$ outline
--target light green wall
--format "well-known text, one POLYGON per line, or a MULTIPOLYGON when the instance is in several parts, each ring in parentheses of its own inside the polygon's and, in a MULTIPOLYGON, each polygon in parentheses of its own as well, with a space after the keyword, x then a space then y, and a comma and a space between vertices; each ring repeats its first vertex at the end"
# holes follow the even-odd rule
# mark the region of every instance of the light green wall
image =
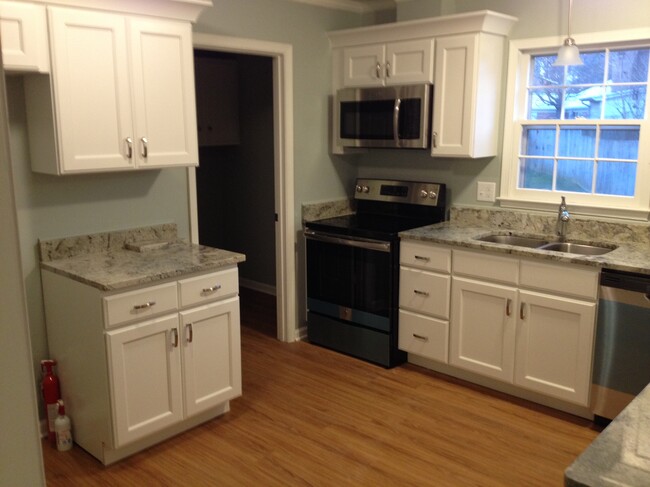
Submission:
POLYGON ((180 236, 189 237, 186 170, 182 168, 140 172, 66 176, 52 176, 31 172, 24 99, 23 81, 21 77, 8 76, 7 83, 11 151, 19 233, 35 373, 40 377, 39 361, 48 356, 46 331, 44 317, 37 246, 38 239, 44 239, 101 232, 169 222, 177 222, 180 236))
MULTIPOLYGON (((429 180, 447 183, 452 204, 491 206, 493 204, 476 201, 476 182, 481 181, 497 182, 497 192, 500 185, 502 132, 503 126, 499 125, 499 155, 492 159, 449 159, 431 158, 427 151, 408 151, 402 150, 390 151, 372 150, 362 156, 345 156, 357 160, 360 176, 367 177, 375 176, 429 180)), ((565 0, 411 0, 397 3, 397 21, 417 20, 421 18, 454 14, 487 9, 514 16, 519 19, 511 33, 511 38, 529 38, 565 35, 569 2, 565 0)), ((577 0, 573 2, 572 23, 572 33, 648 27, 650 16, 650 0, 622 0, 615 2, 604 0, 577 0)))

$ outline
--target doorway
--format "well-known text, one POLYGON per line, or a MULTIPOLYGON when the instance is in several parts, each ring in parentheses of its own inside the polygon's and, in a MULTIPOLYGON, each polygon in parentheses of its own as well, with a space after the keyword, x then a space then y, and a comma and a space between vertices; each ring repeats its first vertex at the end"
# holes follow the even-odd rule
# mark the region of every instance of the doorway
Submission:
MULTIPOLYGON (((260 113, 253 114, 257 124, 262 120, 272 120, 268 136, 273 138, 271 144, 254 143, 247 149, 240 147, 248 144, 237 143, 237 136, 225 130, 229 137, 224 144, 214 146, 206 145, 200 150, 201 168, 188 170, 191 236, 192 242, 215 246, 245 253, 252 266, 241 268, 242 285, 266 292, 275 292, 277 324, 276 337, 283 341, 294 341, 296 337, 296 301, 294 207, 293 199, 292 50, 290 45, 196 33, 193 37, 195 52, 219 60, 225 66, 234 63, 245 72, 269 73, 271 97, 262 103, 269 105, 270 118, 258 117, 260 113), (242 162, 242 153, 257 151, 262 144, 271 148, 256 159, 266 161, 258 165, 242 162), (254 185, 245 185, 248 176, 256 178, 265 186, 262 192, 254 185), (201 211, 201 207, 219 207, 219 211, 201 211), (255 233, 255 227, 267 229, 255 233)), ((210 128, 199 120, 202 133, 210 128)), ((249 139, 240 131, 239 142, 249 139)), ((255 160, 250 154, 245 159, 255 160)), ((217 126, 212 125, 213 133, 217 126)))

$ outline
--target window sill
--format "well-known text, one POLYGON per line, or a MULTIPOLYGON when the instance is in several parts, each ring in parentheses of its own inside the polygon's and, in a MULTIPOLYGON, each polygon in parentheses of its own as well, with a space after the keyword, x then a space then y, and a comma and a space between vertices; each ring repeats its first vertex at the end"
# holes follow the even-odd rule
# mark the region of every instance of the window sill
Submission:
MULTIPOLYGON (((632 209, 626 208, 604 207, 582 205, 573 203, 568 205, 569 211, 573 214, 596 218, 615 219, 620 222, 620 219, 638 222, 648 222, 650 215, 650 209, 632 209)), ((548 202, 534 201, 517 199, 513 198, 500 197, 497 199, 501 208, 557 212, 559 201, 554 203, 548 202)))

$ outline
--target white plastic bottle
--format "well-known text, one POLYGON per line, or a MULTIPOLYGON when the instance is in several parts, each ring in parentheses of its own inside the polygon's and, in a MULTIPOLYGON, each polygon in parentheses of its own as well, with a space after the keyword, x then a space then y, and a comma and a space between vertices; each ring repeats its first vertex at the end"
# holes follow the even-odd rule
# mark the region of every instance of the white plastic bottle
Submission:
POLYGON ((57 450, 62 451, 66 451, 71 449, 73 445, 73 442, 71 430, 71 421, 65 413, 65 408, 62 400, 58 400, 58 416, 55 420, 54 427, 56 438, 56 442, 57 450))

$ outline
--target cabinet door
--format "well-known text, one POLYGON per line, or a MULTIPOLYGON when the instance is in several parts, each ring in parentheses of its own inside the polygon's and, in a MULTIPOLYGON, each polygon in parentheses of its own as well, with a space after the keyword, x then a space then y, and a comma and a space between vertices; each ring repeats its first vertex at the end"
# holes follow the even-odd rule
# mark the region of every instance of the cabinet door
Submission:
POLYGON ((425 83, 433 81, 433 39, 425 39, 423 40, 408 41, 389 43, 386 47, 386 61, 384 69, 386 80, 386 85, 392 85, 414 83, 425 83))
POLYGON ((129 22, 135 116, 135 155, 139 167, 152 168, 183 165, 198 165, 198 150, 191 27, 189 23, 138 18, 131 18, 129 22))
POLYGON ((174 314, 146 322, 112 331, 106 332, 110 387, 112 399, 113 421, 115 448, 120 447, 158 431, 181 420, 183 416, 182 408, 181 361, 180 346, 178 332, 178 315, 174 314))
MULTIPOLYGON (((60 173, 85 172, 133 167, 133 161, 128 156, 127 138, 132 136, 131 92, 129 81, 124 17, 107 13, 49 7, 51 36, 52 77, 59 155, 60 173)), ((42 110, 50 110, 45 105, 42 110)))
POLYGON ((49 72, 49 64, 46 15, 44 6, 24 3, 0 1, 0 35, 2 46, 3 65, 6 71, 26 71, 49 72))
POLYGON ((472 152, 472 139, 474 127, 473 112, 473 106, 476 102, 473 96, 475 89, 474 85, 476 44, 478 40, 477 35, 464 35, 436 38, 433 120, 432 155, 463 156, 470 156, 472 152))
POLYGON ((589 397, 596 304, 562 297, 524 291, 520 291, 520 319, 516 345, 515 383, 529 389, 585 406, 589 405, 589 397))
POLYGON ((513 378, 515 327, 515 309, 517 293, 515 288, 493 284, 488 284, 466 279, 454 277, 452 285, 452 305, 450 343, 450 364, 487 376, 512 383, 513 378))
POLYGON ((345 87, 368 86, 382 86, 384 83, 384 70, 385 48, 383 44, 352 47, 343 49, 343 82, 345 87))
POLYGON ((218 405, 241 394, 240 320, 239 315, 239 297, 186 311, 181 313, 183 362, 185 393, 185 409, 187 417, 218 405))

